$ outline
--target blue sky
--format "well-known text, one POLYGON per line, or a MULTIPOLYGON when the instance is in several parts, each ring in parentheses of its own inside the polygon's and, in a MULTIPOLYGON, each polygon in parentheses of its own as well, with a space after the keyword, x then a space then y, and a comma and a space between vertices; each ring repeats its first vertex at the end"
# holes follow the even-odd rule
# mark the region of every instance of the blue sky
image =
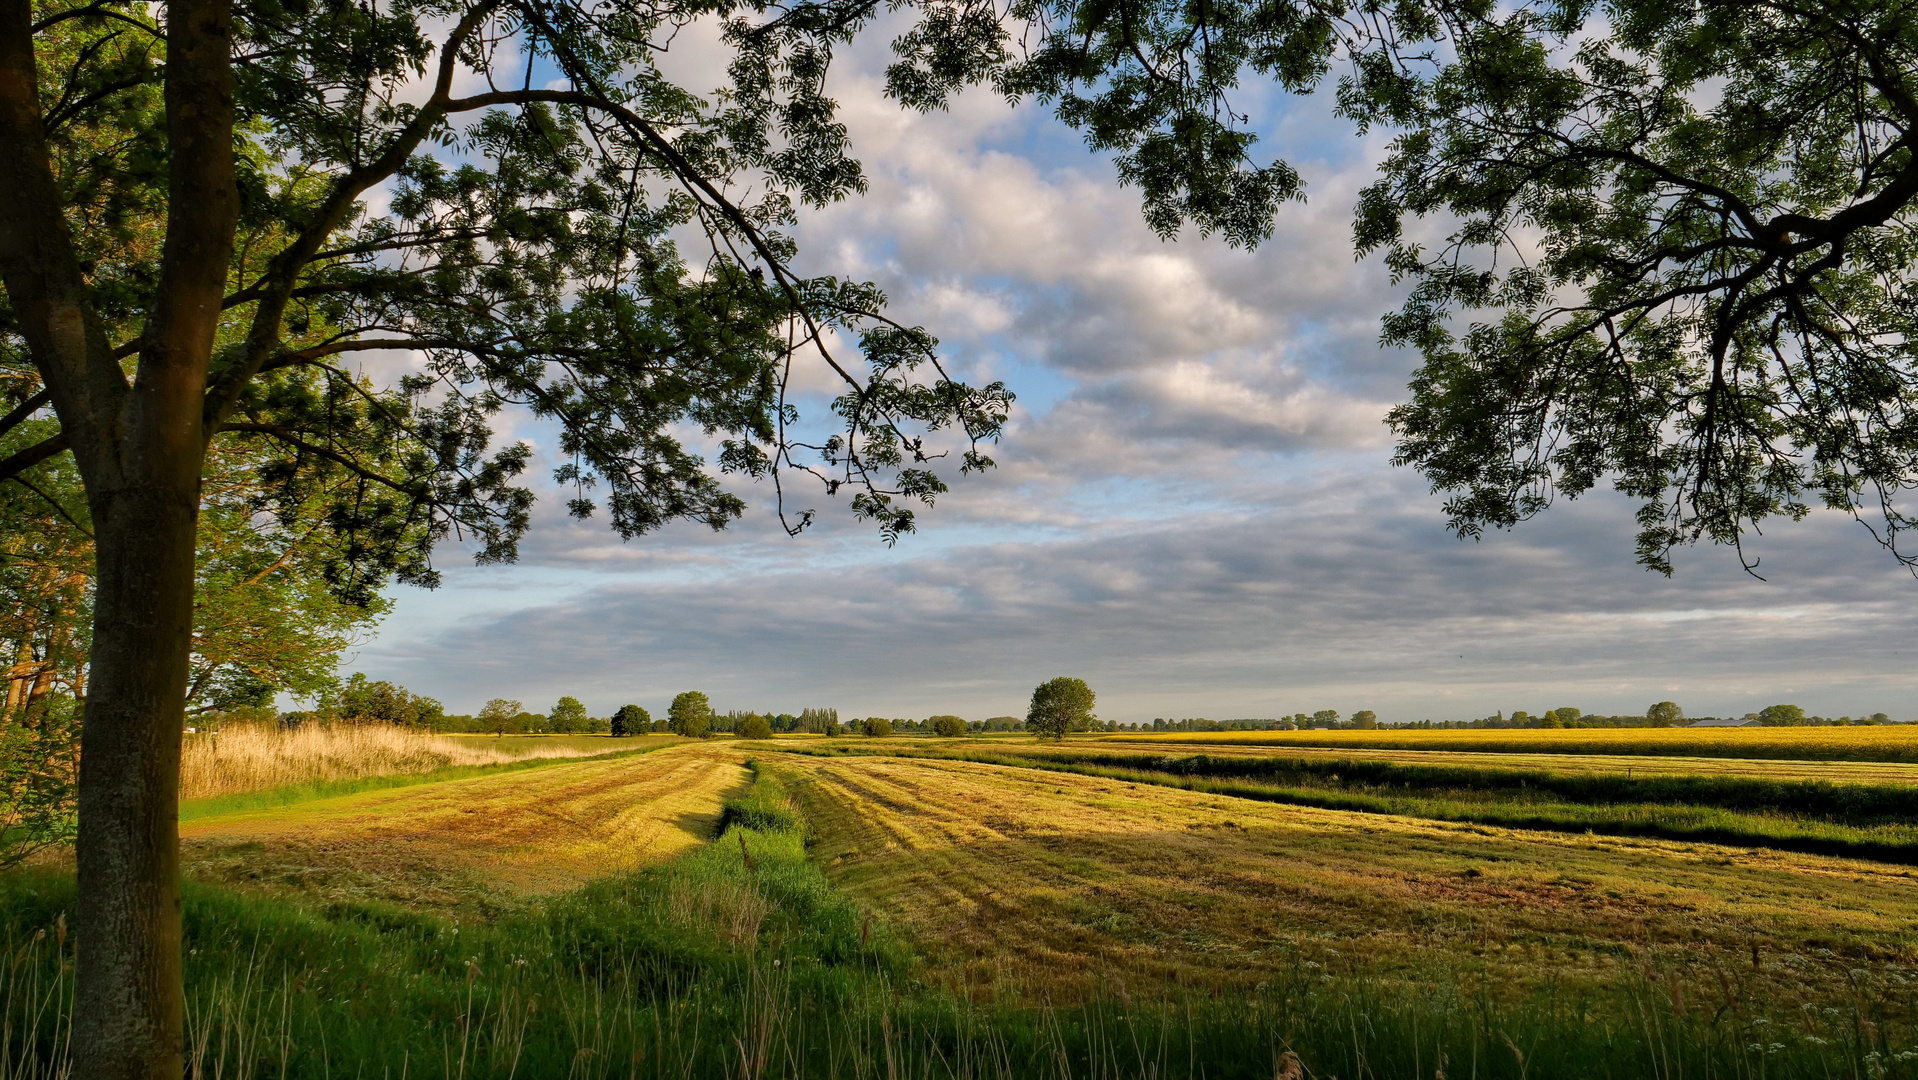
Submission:
MULTIPOLYGON (((961 480, 912 536, 890 549, 823 493, 801 501, 819 508, 821 524, 795 541, 778 530, 767 486, 743 490, 754 510, 722 535, 688 524, 624 544, 600 523, 567 521, 558 492, 545 492, 520 564, 476 569, 455 547, 443 552, 444 587, 395 590, 396 612, 348 665, 470 710, 497 695, 540 709, 571 693, 601 715, 628 701, 659 710, 679 690, 705 689, 718 707, 784 711, 829 704, 845 715, 1020 714, 1033 684, 1060 673, 1085 677, 1100 694, 1100 716, 1128 722, 1162 716, 1244 717, 1372 708, 1387 722, 1574 705, 1589 712, 1640 712, 1653 700, 1676 699, 1693 715, 1733 714, 1788 700, 1821 714, 1918 713, 1918 586, 1851 521, 1828 514, 1771 529, 1753 546, 1768 580, 1752 579, 1726 550, 1685 552, 1670 581, 1633 565, 1631 505, 1601 493, 1480 543, 1456 540, 1418 475, 1392 467, 1383 414, 1402 394, 1412 359, 1377 347, 1378 320, 1398 298, 1378 261, 1355 262, 1349 244, 1349 208, 1384 143, 1350 136, 1319 101, 1291 102, 1249 92, 1239 106, 1261 118, 1264 152, 1286 156, 1309 180, 1308 201, 1282 210, 1273 240, 1251 253, 1191 237, 1164 244, 1140 224, 1137 197, 1044 110, 969 94, 945 114, 905 114, 879 96, 883 40, 841 58, 834 86, 872 186, 867 197, 804 216, 801 269, 874 279, 892 296, 894 316, 929 327, 968 379, 1003 378, 1020 397, 994 473, 961 480)), ((684 64, 706 62, 689 38, 684 64)))

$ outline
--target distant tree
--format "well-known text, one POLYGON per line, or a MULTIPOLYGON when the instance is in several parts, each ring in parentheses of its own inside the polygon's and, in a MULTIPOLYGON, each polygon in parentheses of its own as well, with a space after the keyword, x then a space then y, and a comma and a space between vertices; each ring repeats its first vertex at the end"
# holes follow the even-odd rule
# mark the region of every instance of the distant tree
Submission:
POLYGON ((1371 710, 1361 710, 1354 713, 1351 719, 1352 725, 1355 729, 1368 730, 1377 728, 1377 717, 1375 712, 1371 710))
POLYGON ((699 691, 689 691, 676 695, 669 707, 668 714, 669 730, 682 736, 698 738, 707 736, 711 727, 713 712, 707 695, 699 691))
POLYGON ((1549 710, 1538 718, 1537 726, 1541 728, 1556 729, 1566 727, 1565 722, 1557 710, 1549 710))
POLYGON ((1888 724, 1892 722, 1890 717, 1886 714, 1882 712, 1877 712, 1868 717, 1869 722, 1875 724, 1888 724))
POLYGON ((845 734, 845 730, 837 721, 827 724, 824 728, 824 734, 829 737, 836 737, 845 734))
POLYGON ((371 681, 362 673, 354 673, 342 687, 321 696, 321 709, 345 720, 364 723, 386 723, 404 726, 418 725, 422 706, 433 699, 417 698, 404 688, 385 680, 371 681))
POLYGON ((1082 679, 1062 676, 1043 683, 1034 690, 1026 719, 1026 727, 1043 738, 1062 740, 1069 731, 1082 728, 1097 718, 1093 714, 1096 695, 1082 679))
POLYGON ((766 739, 771 738, 773 733, 770 723, 764 716, 753 714, 739 720, 734 731, 738 737, 745 739, 766 739))
POLYGON ((893 726, 888 719, 881 717, 867 717, 860 726, 862 734, 872 737, 885 737, 893 734, 893 726))
POLYGON ((1566 706, 1551 710, 1552 714, 1555 714, 1561 726, 1570 727, 1584 715, 1579 708, 1566 706))
POLYGON ((516 719, 523 709, 521 702, 505 699, 490 699, 475 718, 480 730, 502 736, 506 731, 515 726, 516 719))
POLYGON ((559 734, 569 734, 586 730, 589 720, 585 707, 577 698, 570 696, 563 696, 557 702, 547 717, 547 729, 551 732, 559 734))
POLYGON ((1335 727, 1340 718, 1339 713, 1335 710, 1326 709, 1318 711, 1312 714, 1311 721, 1314 726, 1329 727, 1335 727))
POLYGON ((1807 719, 1802 707, 1789 704, 1777 704, 1764 708, 1758 715, 1761 724, 1768 726, 1805 726, 1807 719))
POLYGON ((949 738, 967 736, 969 729, 967 723, 963 718, 956 716, 943 714, 930 717, 928 722, 936 736, 949 738))
POLYGON ((1646 714, 1647 721, 1651 726, 1660 727, 1675 726, 1684 719, 1684 712, 1679 705, 1671 701, 1661 701, 1648 707, 1646 714))
POLYGON ((631 703, 620 707, 611 719, 611 734, 617 737, 625 737, 650 731, 652 726, 651 717, 643 707, 631 703))

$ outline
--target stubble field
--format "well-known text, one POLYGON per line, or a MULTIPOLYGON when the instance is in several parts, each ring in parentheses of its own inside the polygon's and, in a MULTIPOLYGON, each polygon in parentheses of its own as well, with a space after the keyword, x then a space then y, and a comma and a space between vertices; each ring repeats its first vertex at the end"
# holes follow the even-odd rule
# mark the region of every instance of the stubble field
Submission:
MULTIPOLYGON (((202 1075, 640 1076, 1223 1077, 1888 1077, 1918 1075, 1918 872, 1896 858, 1834 857, 1790 849, 1816 816, 1852 842, 1880 827, 1863 822, 1914 795, 1903 764, 1859 757, 1903 753, 1876 733, 1824 761, 1613 752, 1586 759, 1504 735, 1463 742, 1451 734, 1423 748, 1272 746, 1251 740, 789 739, 684 743, 638 739, 616 754, 569 760, 514 750, 513 760, 388 776, 222 796, 183 805, 192 1033, 202 1075), (1755 843, 1725 844, 1581 831, 1559 817, 1521 828, 1435 817, 1448 806, 1483 816, 1567 805, 1600 821, 1618 792, 1703 799, 1671 810, 1745 823, 1755 843), (1789 812, 1724 808, 1756 798, 1797 807, 1789 812), (1358 810, 1301 803, 1344 798, 1358 810)), ((62 929, 72 890, 57 862, 0 878, 14 965, 0 979, 0 1076, 58 1076, 73 949, 62 929)))

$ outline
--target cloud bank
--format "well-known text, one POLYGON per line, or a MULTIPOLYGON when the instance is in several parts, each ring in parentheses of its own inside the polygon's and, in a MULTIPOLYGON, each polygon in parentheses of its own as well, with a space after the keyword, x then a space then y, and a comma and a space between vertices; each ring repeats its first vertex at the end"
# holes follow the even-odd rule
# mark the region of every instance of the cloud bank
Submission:
MULTIPOLYGON (((1918 587, 1854 523, 1826 514, 1760 539, 1762 582, 1722 551, 1688 552, 1670 581, 1633 565, 1631 507, 1607 495, 1564 505, 1515 532, 1463 544, 1446 532, 1437 500, 1415 475, 1391 468, 1383 414, 1403 392, 1412 358, 1377 347, 1378 319, 1398 298, 1382 266, 1352 258, 1348 212, 1381 146, 1344 135, 1318 101, 1285 105, 1267 136, 1308 177, 1311 202, 1282 210, 1273 239, 1253 253, 1192 236, 1166 244, 1140 224, 1137 198, 1044 111, 967 94, 947 113, 918 116, 883 101, 877 89, 884 56, 852 56, 836 88, 872 183, 869 196, 806 217, 799 232, 804 268, 873 279, 892 296, 894 316, 929 327, 967 379, 1005 379, 1021 398, 992 474, 959 481, 915 535, 890 550, 820 494, 821 525, 794 541, 777 529, 764 488, 748 490, 755 512, 722 535, 686 525, 625 545, 599 524, 570 522, 547 496, 519 566, 475 569, 448 551, 441 591, 397 593, 399 610, 355 665, 470 711, 494 695, 541 707, 570 692, 601 714, 629 700, 657 709, 681 689, 704 688, 722 709, 833 705, 849 716, 1019 713, 1034 683, 1065 672, 1089 679, 1108 719, 1274 716, 1304 710, 1374 708, 1384 720, 1451 719, 1571 704, 1592 712, 1633 712, 1670 697, 1695 714, 1740 712, 1789 699, 1821 713, 1918 715, 1918 587)), ((804 385, 814 410, 833 385, 815 371, 804 385)))

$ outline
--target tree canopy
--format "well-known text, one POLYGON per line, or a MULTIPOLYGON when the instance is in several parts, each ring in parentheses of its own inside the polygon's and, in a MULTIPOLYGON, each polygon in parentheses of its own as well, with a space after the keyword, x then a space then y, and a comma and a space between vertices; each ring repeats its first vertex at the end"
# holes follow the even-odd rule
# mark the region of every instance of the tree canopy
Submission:
POLYGON ((687 691, 677 695, 670 704, 668 711, 669 731, 684 737, 697 738, 705 737, 709 733, 714 715, 707 695, 700 691, 687 691))
POLYGON ((649 713, 642 707, 631 703, 620 707, 611 718, 610 732, 615 738, 647 733, 651 730, 652 720, 649 713))
POLYGON ((1360 251, 1383 250, 1394 273, 1413 282, 1409 302, 1385 323, 1385 342, 1414 347, 1424 357, 1408 403, 1392 411, 1400 462, 1416 466, 1445 494, 1452 525, 1465 535, 1512 524, 1605 481, 1639 502, 1638 559, 1669 574, 1673 548, 1703 539, 1737 546, 1768 517, 1800 518, 1820 504, 1864 519, 1903 562, 1918 565, 1898 541, 1914 522, 1900 500, 1918 481, 1918 310, 1910 302, 1918 256, 1918 162, 1910 134, 1918 124, 1918 3, 1902 0, 1863 4, 1736 0, 1677 3, 1558 1, 1453 10, 1449 31, 1457 59, 1412 78, 1405 94, 1343 97, 1348 113, 1399 129, 1381 179, 1363 193, 1356 220, 1360 251), (1429 244, 1405 222, 1426 215, 1456 222, 1440 242, 1429 244))
POLYGON ((1072 677, 1060 676, 1041 684, 1034 690, 1025 722, 1027 729, 1044 738, 1062 740, 1069 731, 1082 730, 1097 719, 1093 711, 1096 695, 1084 680, 1072 677))

